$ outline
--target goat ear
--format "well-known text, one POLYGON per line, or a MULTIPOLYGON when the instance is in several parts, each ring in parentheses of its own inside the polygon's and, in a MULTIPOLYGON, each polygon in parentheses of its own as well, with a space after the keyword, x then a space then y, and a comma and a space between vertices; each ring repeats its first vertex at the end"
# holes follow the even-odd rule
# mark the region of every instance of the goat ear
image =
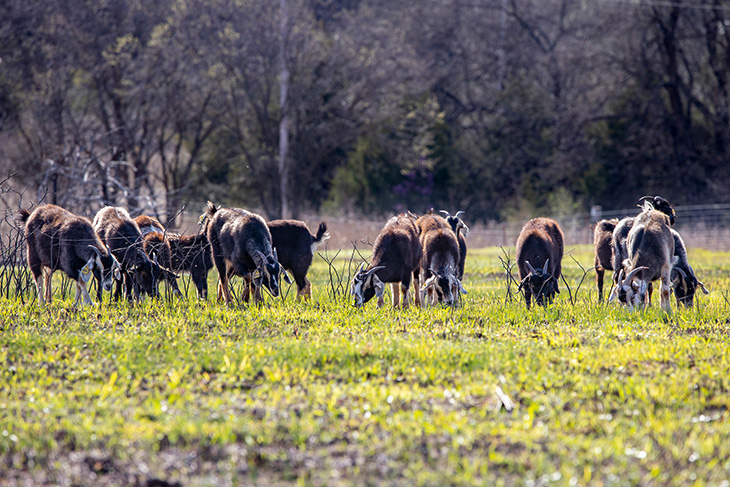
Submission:
POLYGON ((286 270, 285 271, 282 267, 281 273, 282 271, 283 280, 288 284, 292 284, 292 281, 286 270))
POLYGON ((701 281, 698 281, 698 285, 704 294, 709 294, 710 292, 701 281))
POLYGON ((88 283, 91 278, 93 274, 92 270, 93 270, 95 262, 95 257, 91 257, 87 262, 81 269, 79 278, 85 283, 88 283))
POLYGON ((468 294, 468 293, 463 286, 461 282, 458 278, 453 278, 455 279, 460 293, 464 294, 468 294))
POLYGON ((609 294, 608 303, 612 303, 616 298, 618 294, 619 285, 614 285, 611 290, 609 294))
POLYGON ((378 298, 382 297, 384 293, 385 288, 385 284, 376 276, 378 275, 373 275, 373 282, 375 289, 375 293, 378 298))

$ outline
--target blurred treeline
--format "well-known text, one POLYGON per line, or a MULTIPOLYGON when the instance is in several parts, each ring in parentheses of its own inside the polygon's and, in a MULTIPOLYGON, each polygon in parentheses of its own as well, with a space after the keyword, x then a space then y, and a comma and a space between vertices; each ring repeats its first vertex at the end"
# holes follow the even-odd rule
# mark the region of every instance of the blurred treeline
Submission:
POLYGON ((154 212, 164 220, 187 202, 214 201, 263 209, 269 218, 280 217, 284 200, 295 217, 305 212, 383 214, 410 207, 418 212, 430 206, 467 211, 471 220, 497 220, 532 211, 569 212, 598 203, 608 208, 632 206, 642 194, 661 194, 677 204, 728 201, 730 133, 730 4, 725 0, 285 0, 4 0, 0 10, 0 171, 14 174, 15 184, 39 188, 45 199, 88 213, 106 202, 154 212), (283 167, 280 163, 280 122, 287 113, 289 150, 283 167), (282 110, 282 73, 288 74, 288 96, 282 110), (287 174, 286 194, 281 198, 282 174, 287 174))

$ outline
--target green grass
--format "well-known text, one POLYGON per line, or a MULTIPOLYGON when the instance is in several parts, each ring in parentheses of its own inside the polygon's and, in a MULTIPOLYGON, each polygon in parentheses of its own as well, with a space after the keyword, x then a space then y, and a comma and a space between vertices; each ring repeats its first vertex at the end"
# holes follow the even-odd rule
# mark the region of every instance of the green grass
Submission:
MULTIPOLYGON (((190 485, 617 485, 727 486, 730 475, 730 312, 723 294, 730 291, 730 254, 690 250, 691 263, 713 293, 697 296, 694 310, 677 310, 668 318, 656 306, 643 313, 597 304, 592 271, 574 296, 583 273, 567 255, 563 267, 577 304, 571 306, 565 286, 554 306, 526 311, 523 300, 507 301, 499 249, 470 250, 465 286, 469 292, 459 309, 376 310, 374 301, 357 311, 346 297, 332 298, 327 265, 317 257, 310 273, 315 295, 310 303, 283 302, 267 296, 264 307, 232 307, 196 301, 109 305, 73 311, 73 297, 56 295, 50 308, 0 300, 0 473, 0 484, 49 482, 85 485, 142 485, 154 478, 190 485), (514 411, 505 411, 496 392, 498 387, 514 401, 514 411)), ((590 248, 580 246, 572 255, 587 269, 591 264, 590 248)), ((347 261, 336 261, 338 273, 347 261)))

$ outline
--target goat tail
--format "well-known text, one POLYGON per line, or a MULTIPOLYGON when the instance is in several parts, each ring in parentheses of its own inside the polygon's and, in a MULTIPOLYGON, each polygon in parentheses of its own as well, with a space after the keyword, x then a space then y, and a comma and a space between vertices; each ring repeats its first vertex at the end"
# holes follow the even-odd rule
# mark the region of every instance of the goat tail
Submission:
POLYGON ((16 217, 17 221, 21 223, 26 223, 30 216, 30 212, 28 210, 24 209, 20 209, 16 217))
POLYGON ((326 222, 322 221, 319 225, 318 229, 317 234, 313 236, 313 243, 316 244, 320 243, 330 237, 327 231, 328 227, 326 222))

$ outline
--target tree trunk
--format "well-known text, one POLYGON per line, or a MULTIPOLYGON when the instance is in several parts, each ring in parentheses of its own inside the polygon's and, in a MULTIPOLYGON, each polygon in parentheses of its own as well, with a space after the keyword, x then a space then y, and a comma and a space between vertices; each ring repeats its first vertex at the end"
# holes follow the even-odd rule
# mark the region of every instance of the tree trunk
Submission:
POLYGON ((280 59, 281 63, 280 84, 280 103, 281 117, 279 129, 279 166, 281 209, 281 218, 290 218, 288 186, 289 171, 288 162, 288 145, 289 131, 288 108, 289 72, 287 65, 286 58, 286 53, 288 21, 288 13, 287 0, 280 0, 280 59))

